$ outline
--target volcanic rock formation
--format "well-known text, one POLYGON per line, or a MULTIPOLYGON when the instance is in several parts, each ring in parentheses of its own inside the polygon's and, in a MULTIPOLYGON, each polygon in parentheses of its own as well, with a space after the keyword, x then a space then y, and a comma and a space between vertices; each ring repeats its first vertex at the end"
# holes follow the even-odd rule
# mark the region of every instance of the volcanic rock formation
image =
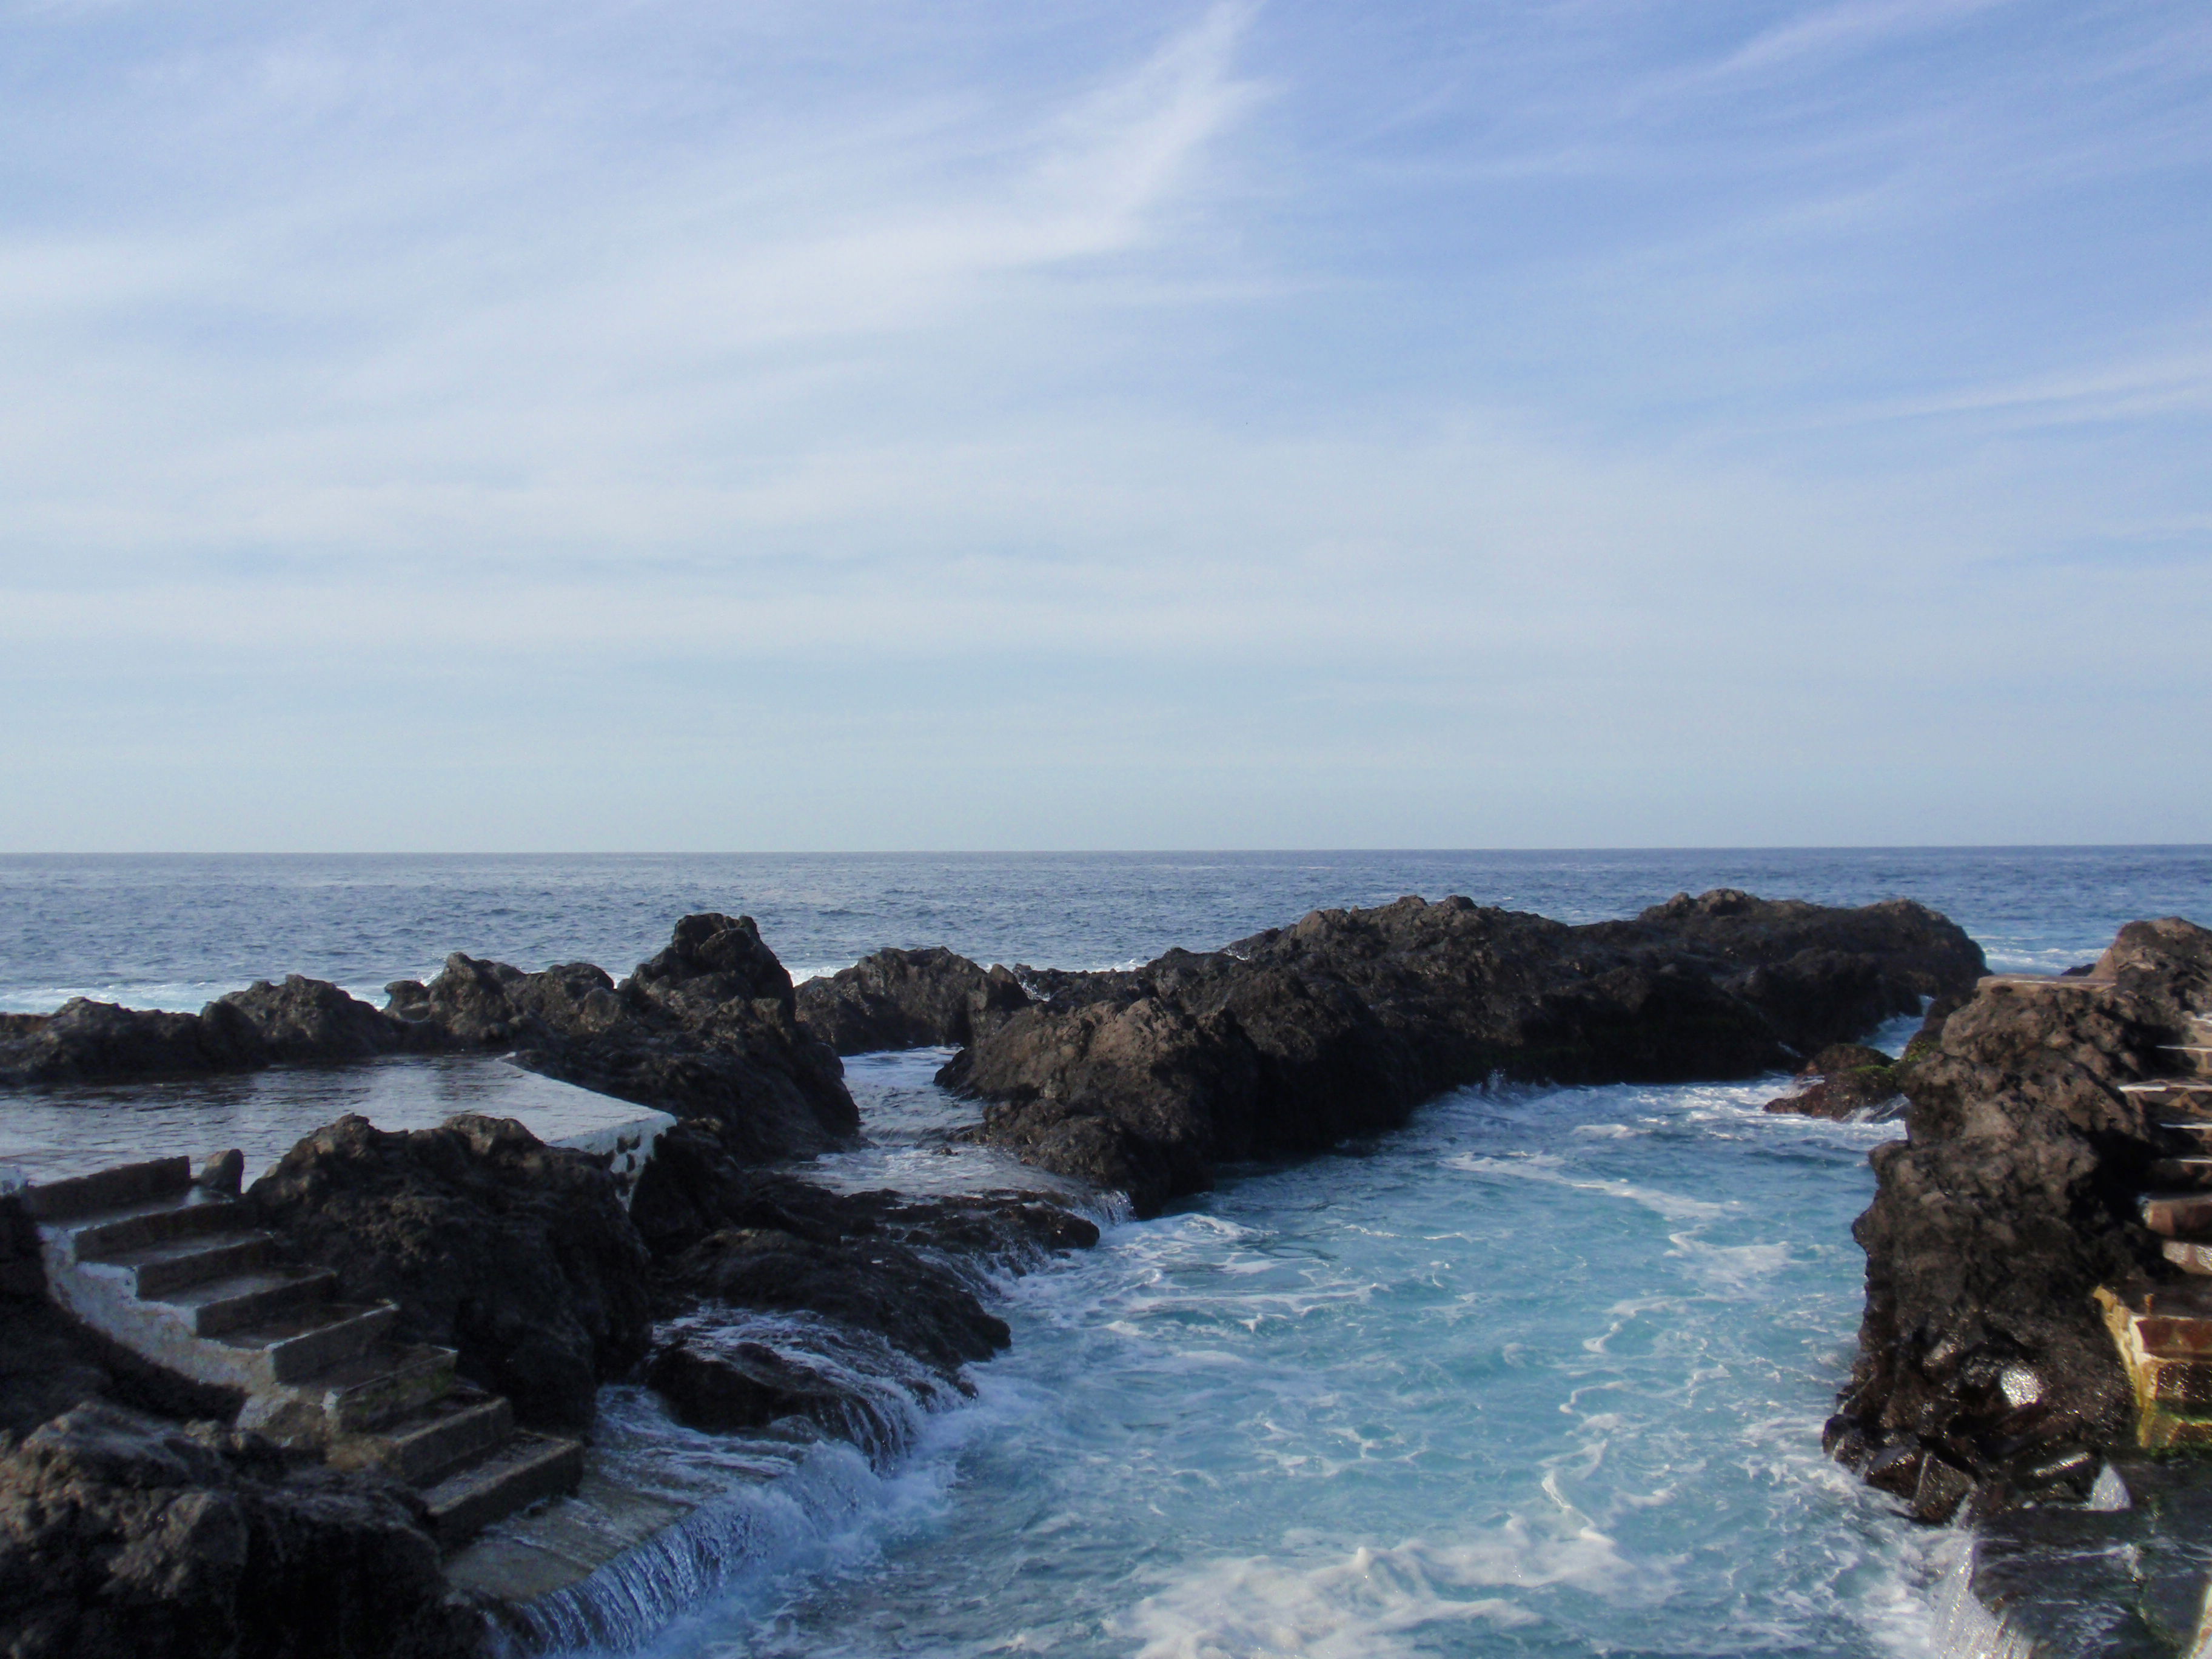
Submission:
POLYGON ((1046 1168, 1127 1192, 1140 1214, 1210 1184, 1219 1163, 1304 1154, 1401 1123, 1413 1106, 1451 1087, 1497 1077, 1565 1082, 1671 1081, 1752 1076, 1970 987, 1984 968, 1979 948, 1948 920, 1907 900, 1842 910, 1723 890, 1671 899, 1630 921, 1577 927, 1451 898, 1432 905, 1415 897, 1370 910, 1324 910, 1211 953, 1174 951, 1132 972, 1023 974, 1044 999, 997 1022, 939 1073, 939 1081, 986 1103, 981 1136, 1046 1168))
POLYGON ((2085 1492, 2104 1449, 2131 1445, 2135 1409, 2128 1380, 2091 1297, 2100 1285, 2124 1290, 2179 1279, 2136 1211, 2154 1161, 2187 1149, 2160 1125, 2154 1097, 2123 1088, 2166 1073, 2193 1015, 2212 1011, 2212 933, 2176 918, 2126 926, 2088 978, 2057 989, 1995 979, 1944 1022, 1934 1044, 1916 1043, 1899 1073, 1907 1098, 1906 1138, 1874 1151, 1878 1192, 1853 1231, 1867 1253, 1867 1299, 1852 1380, 1825 1438, 1832 1452, 1931 1521, 1946 1518, 1970 1495, 1978 1513, 2046 1493, 2085 1492))

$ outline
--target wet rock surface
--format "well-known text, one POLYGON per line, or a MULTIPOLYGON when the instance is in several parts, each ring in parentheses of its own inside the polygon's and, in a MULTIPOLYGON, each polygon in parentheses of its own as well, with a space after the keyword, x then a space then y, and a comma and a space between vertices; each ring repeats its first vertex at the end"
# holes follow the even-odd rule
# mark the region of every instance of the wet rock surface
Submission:
POLYGON ((758 1429, 785 1418, 799 1417, 836 1433, 848 1429, 854 1401, 849 1391, 757 1340, 712 1346, 681 1338, 659 1349, 645 1373, 645 1381, 659 1394, 680 1422, 710 1431, 758 1429))
POLYGON ((2212 1009, 2212 933, 2184 921, 2130 923, 2081 988, 2042 989, 1993 983, 1947 1018, 1934 1042, 1916 1042, 1899 1072, 1908 1102, 1905 1139, 1875 1149, 1876 1196, 1853 1231, 1867 1253, 1867 1299, 1852 1380, 1826 1437, 1829 1450, 1931 1521, 1946 1519, 1968 1498, 1975 1513, 1995 1513, 2026 1499, 2085 1494, 2103 1449, 2131 1446, 2135 1409, 2129 1382, 2090 1297, 2096 1286, 2132 1287, 2179 1278, 2136 1214, 2154 1160, 2182 1149, 2156 1124, 2160 1107, 2136 1103, 2119 1085, 2170 1072, 2160 1047, 2182 1041, 2186 1017, 2212 1009))
MULTIPOLYGON (((1005 1193, 960 1198, 921 1198, 890 1192, 836 1194, 790 1174, 748 1166, 714 1120, 695 1120, 665 1133, 633 1198, 632 1219, 656 1256, 656 1308, 665 1321, 711 1318, 717 1310, 803 1315, 881 1342, 957 1387, 963 1364, 987 1359, 1009 1343, 1009 1329, 981 1301, 984 1271, 1021 1272, 1054 1251, 1095 1245, 1096 1224, 1034 1196, 1005 1193)), ((708 1427, 768 1410, 777 1390, 793 1396, 795 1412, 828 1424, 833 1411, 866 1416, 873 1407, 830 1378, 787 1366, 779 1382, 739 1355, 680 1334, 656 1352, 645 1374, 684 1419, 708 1427)))
POLYGON ((1653 907, 1632 921, 1577 927, 1453 898, 1432 905, 1415 897, 1370 910, 1324 910, 1209 954, 1172 951, 1139 970, 1091 975, 1022 973, 1039 998, 962 1050, 939 1080, 986 1103, 980 1137, 1043 1167, 1128 1193, 1140 1214, 1210 1184, 1220 1163, 1311 1153, 1349 1137, 1396 1127, 1421 1100, 1492 1076, 1565 1082, 1674 1081, 1753 1076, 1970 986, 1984 968, 1980 950, 1952 922, 1907 900, 1842 910, 1723 890, 1653 907))
POLYGON ((336 1271, 342 1300, 398 1303, 402 1338, 458 1348, 461 1372, 492 1391, 507 1395, 526 1423, 570 1428, 590 1422, 597 1385, 624 1375, 647 1350, 650 1318, 647 1255, 601 1161, 582 1152, 544 1146, 519 1122, 468 1115, 433 1129, 387 1133, 354 1115, 309 1135, 246 1193, 246 1202, 256 1218, 278 1233, 300 1261, 336 1271))
POLYGON ((14 1659, 151 1659, 168 1656, 235 1656, 237 1659, 443 1659, 477 1651, 482 1626, 475 1611, 449 1594, 418 1498, 381 1476, 337 1474, 260 1438, 206 1424, 179 1427, 102 1401, 81 1405, 22 1436, 0 1438, 0 1626, 14 1659))
POLYGON ((811 980, 797 988, 799 1021, 842 1054, 921 1047, 967 1045, 1030 1004, 1030 998, 1013 973, 1001 965, 986 969, 940 946, 917 950, 884 949, 834 975, 811 980))
POLYGON ((2113 1467, 2129 1506, 2118 1511, 2046 1505, 2015 1509, 1984 1522, 1974 1539, 1972 1591, 2014 1636, 2042 1653, 2130 1655, 2154 1659, 2190 1653, 2196 1642, 2208 1576, 2212 1576, 2212 1490, 2191 1465, 2124 1458, 2113 1467))
POLYGON ((668 1264, 664 1284, 689 1299, 740 1309, 813 1315, 880 1335, 888 1344, 953 1380, 964 1363, 988 1359, 1012 1341, 1007 1324, 985 1309, 969 1285, 943 1265, 872 1233, 828 1239, 773 1228, 730 1228, 709 1235, 668 1264))

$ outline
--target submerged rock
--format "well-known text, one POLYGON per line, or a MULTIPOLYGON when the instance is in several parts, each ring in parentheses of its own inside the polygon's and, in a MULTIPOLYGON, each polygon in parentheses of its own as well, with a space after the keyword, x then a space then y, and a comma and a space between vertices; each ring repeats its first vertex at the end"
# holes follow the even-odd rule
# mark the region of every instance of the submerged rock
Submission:
POLYGON ((464 1375, 512 1401, 524 1422, 560 1428, 588 1424, 598 1384, 622 1376, 644 1354, 650 1337, 649 1260, 602 1162, 584 1152, 545 1146, 518 1122, 465 1114, 433 1129, 387 1133, 350 1115, 304 1139, 245 1194, 256 1218, 278 1232, 301 1260, 335 1270, 343 1300, 398 1304, 402 1339, 456 1347, 464 1375))
POLYGON ((1972 984, 1984 967, 1979 949, 1950 921, 1907 900, 1844 910, 1722 890, 1656 905, 1633 920, 1579 927, 1452 898, 1432 905, 1415 897, 1370 910, 1325 910, 1212 953, 1171 951, 1134 972, 1033 976, 1046 1000, 1012 1014, 957 1055, 939 1079, 986 1103, 980 1136, 1046 1168, 1127 1192, 1140 1214, 1209 1184, 1219 1163, 1304 1154, 1401 1124, 1413 1106, 1449 1088, 1495 1076, 1565 1082, 1668 1081, 1748 1077, 1972 984))
MULTIPOLYGON (((2212 1010, 2212 932, 2171 919, 2128 925, 2082 988, 2046 989, 1993 982, 1947 1018, 1933 1045, 1916 1044, 1899 1072, 1908 1098, 1907 1139, 1875 1148, 1876 1196, 1853 1231, 1867 1254, 1867 1297, 1853 1376, 1827 1437, 1831 1450, 1872 1480, 1905 1461, 1936 1459, 1966 1475, 1978 1512, 2052 1491, 2081 1495, 2095 1473, 2094 1449, 2130 1445, 2136 1410, 2130 1384, 2090 1297, 2098 1285, 2133 1286, 2178 1278, 2136 1212, 2154 1159, 2178 1150, 2155 1121, 2162 1109, 2119 1086, 2171 1072, 2162 1046, 2180 1042, 2188 1017, 2212 1010)), ((1942 1520, 1966 1493, 1958 1481, 1925 1495, 1915 1482, 1915 1511, 1942 1520)))
POLYGON ((449 1593, 418 1498, 398 1483, 371 1474, 341 1474, 261 1439, 207 1425, 180 1427, 98 1401, 80 1406, 0 1448, 0 1626, 11 1659, 155 1659, 159 1656, 235 1656, 244 1659, 452 1659, 477 1651, 482 1627, 475 1611, 449 1593))

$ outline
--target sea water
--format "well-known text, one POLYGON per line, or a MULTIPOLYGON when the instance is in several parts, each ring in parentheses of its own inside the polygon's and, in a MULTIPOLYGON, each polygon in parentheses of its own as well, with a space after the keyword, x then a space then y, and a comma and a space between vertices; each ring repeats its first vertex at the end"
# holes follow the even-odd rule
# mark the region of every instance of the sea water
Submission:
MULTIPOLYGON (((1143 1223, 1104 1207, 1102 1244, 985 1285, 1014 1333, 1011 1352, 972 1370, 973 1397, 915 1385, 872 1455, 826 1442, 762 1457, 676 1427, 641 1389, 609 1390, 608 1434, 623 1452, 720 1480, 720 1529, 659 1584, 619 1586, 635 1617, 599 1626, 612 1645, 667 1656, 1066 1654, 1154 1659, 1244 1655, 1929 1653, 1939 1637, 1939 1584, 1957 1538, 1915 1528, 1819 1455, 1818 1431, 1850 1367, 1863 1265, 1848 1229, 1872 1191, 1865 1153, 1895 1128, 1765 1115, 1778 1078, 1728 1086, 1466 1089, 1424 1108, 1404 1130, 1293 1166, 1231 1170, 1218 1190, 1143 1223)), ((534 966, 582 956, 618 969, 655 947, 682 909, 747 910, 796 969, 833 969, 882 944, 945 943, 983 959, 1091 968, 1235 938, 1314 907, 1454 892, 1577 920, 1629 914, 1674 891, 1723 884, 1844 903, 1908 893, 1953 915, 2002 968, 2051 969, 2089 959, 2125 919, 2172 913, 2212 921, 2212 849, 847 859, 16 860, 0 862, 0 1000, 36 1008, 76 991, 182 1006, 254 976, 301 969, 362 988, 429 970, 450 947, 534 966)), ((859 1058, 848 1071, 874 1144, 815 1166, 833 1184, 967 1191, 1037 1179, 987 1151, 945 1146, 941 1132, 973 1112, 929 1082, 938 1054, 859 1058)))

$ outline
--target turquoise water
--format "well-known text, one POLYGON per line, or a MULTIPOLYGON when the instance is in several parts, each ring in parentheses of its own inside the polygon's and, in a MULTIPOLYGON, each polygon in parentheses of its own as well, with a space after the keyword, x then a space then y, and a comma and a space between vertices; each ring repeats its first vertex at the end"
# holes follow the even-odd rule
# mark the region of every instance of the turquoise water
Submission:
POLYGON ((1847 1227, 1871 1189, 1863 1155, 1888 1130, 1764 1115, 1757 1086, 1458 1093, 1358 1154, 1243 1176, 1181 1213, 1111 1228, 1100 1249, 1004 1287, 1013 1351, 976 1373, 980 1400, 927 1424, 916 1452, 871 1496, 790 1547, 792 1571, 694 1613, 652 1646, 674 1655, 1263 1655, 1923 1652, 1931 1541, 1819 1456, 1818 1431, 1849 1361, 1861 1262, 1847 1227))
MULTIPOLYGON (((1463 1091, 1426 1107, 1404 1131, 1294 1168, 1236 1170, 1217 1193, 1148 1223, 1114 1219, 1100 1247, 991 1287, 1015 1334, 1012 1352, 973 1371, 976 1397, 918 1399, 873 1463, 848 1447, 718 1448, 669 1424, 640 1390, 609 1391, 609 1437, 713 1484, 729 1463, 723 1544, 629 1627, 655 1656, 1222 1656, 1926 1654, 1932 1640, 1931 1583, 1956 1540, 1913 1528, 1819 1456, 1817 1433, 1850 1364, 1863 1263, 1847 1230, 1872 1190, 1865 1152, 1893 1127, 1824 1124, 1759 1113, 1781 1079, 1738 1086, 1463 1091)), ((2006 969, 2087 961, 2129 917, 2176 913, 2212 921, 2212 849, 1531 854, 1287 854, 1028 859, 0 861, 0 1006, 50 1006, 61 987, 189 1003, 255 975, 300 969, 371 988, 459 947, 532 966, 583 955, 619 968, 655 947, 683 908, 750 910, 795 968, 831 969, 881 944, 948 943, 985 958, 1090 967, 1235 937, 1315 905, 1452 891, 1586 920, 1718 884, 1853 903, 1904 891, 1954 915, 2006 969)), ((933 1133, 971 1113, 928 1084, 937 1054, 856 1060, 848 1073, 875 1145, 817 1168, 839 1185, 994 1186, 1018 1174, 992 1154, 939 1150, 933 1133)), ((761 1330, 801 1354, 806 1334, 761 1330)))

